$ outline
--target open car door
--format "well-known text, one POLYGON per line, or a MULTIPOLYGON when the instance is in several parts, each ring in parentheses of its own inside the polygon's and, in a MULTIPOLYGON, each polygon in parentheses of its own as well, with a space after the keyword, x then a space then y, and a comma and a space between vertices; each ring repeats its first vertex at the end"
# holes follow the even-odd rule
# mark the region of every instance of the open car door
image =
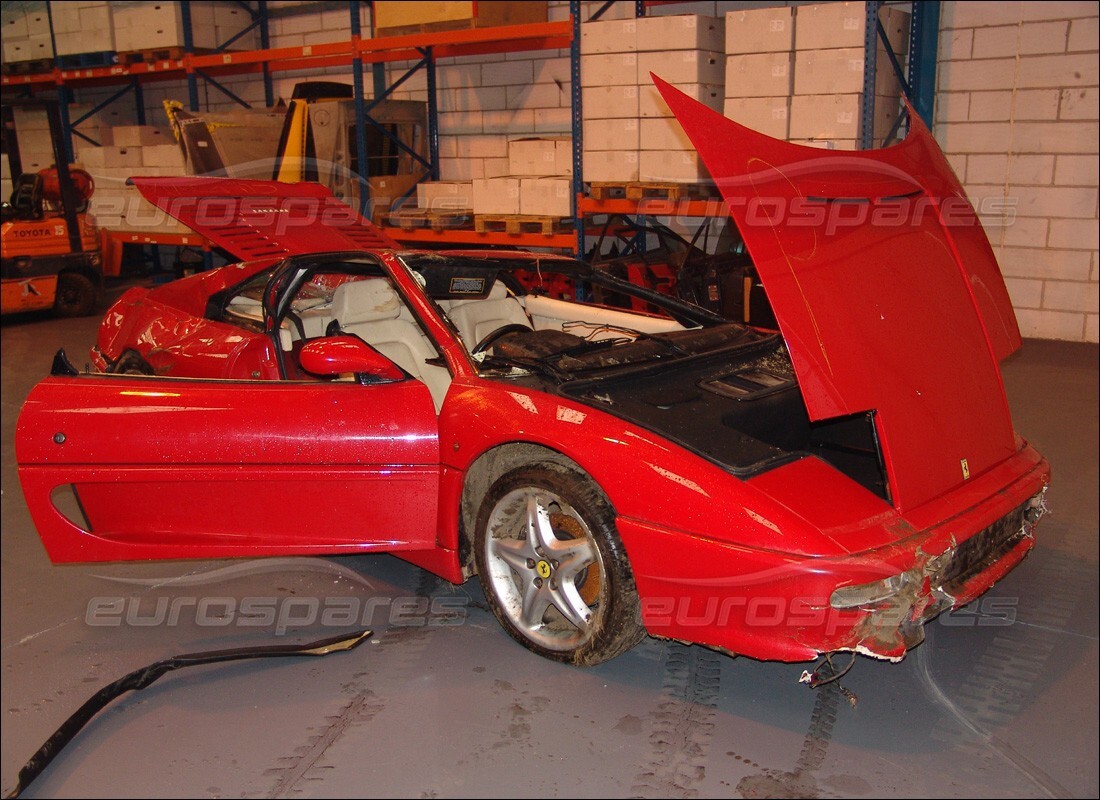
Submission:
POLYGON ((425 384, 409 379, 388 383, 200 380, 122 375, 52 375, 33 389, 19 418, 16 437, 20 478, 30 512, 53 562, 96 561, 423 550, 436 545, 436 514, 440 475, 436 412, 425 384))

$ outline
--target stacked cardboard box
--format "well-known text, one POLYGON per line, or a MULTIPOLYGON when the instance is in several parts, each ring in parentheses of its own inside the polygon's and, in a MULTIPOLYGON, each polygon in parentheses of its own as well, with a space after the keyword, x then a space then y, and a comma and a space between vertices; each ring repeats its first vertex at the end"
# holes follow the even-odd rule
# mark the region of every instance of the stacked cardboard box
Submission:
POLYGON ((520 177, 520 214, 564 218, 572 215, 572 141, 570 137, 548 137, 544 138, 521 138, 508 141, 509 171, 511 175, 520 177))
MULTIPOLYGON (((24 173, 34 173, 54 166, 55 158, 52 148, 48 118, 45 109, 13 106, 13 114, 18 140, 21 168, 24 173)), ((110 143, 113 123, 129 121, 129 110, 115 104, 98 112, 80 124, 78 131, 100 143, 110 143)), ((78 119, 90 112, 90 106, 83 104, 70 104, 69 111, 71 121, 78 119)), ((79 152, 83 139, 74 135, 74 145, 79 152)))
MULTIPOLYGON (((791 100, 790 137, 793 141, 831 142, 836 149, 857 149, 861 137, 865 65, 866 4, 861 1, 800 6, 795 11, 793 96, 791 100)), ((900 111, 901 85, 878 38, 877 68, 875 74, 873 132, 877 144, 888 134, 900 111)), ((884 7, 879 17, 892 48, 903 64, 908 44, 909 14, 891 7, 884 7)))
MULTIPOLYGON (((788 8, 768 8, 729 12, 726 16, 725 116, 776 138, 837 149, 855 149, 860 139, 865 71, 866 4, 862 2, 836 2, 788 8)), ((899 112, 901 87, 880 42, 876 68, 874 129, 877 141, 887 135, 899 112)), ((879 16, 894 51, 903 61, 908 44, 909 14, 887 6, 879 16)))
POLYGON ((417 208, 425 210, 438 212, 461 211, 470 210, 472 206, 472 181, 433 181, 418 183, 416 188, 417 200, 417 208))
POLYGON ((376 35, 381 36, 526 24, 547 21, 547 3, 534 0, 516 3, 503 0, 482 0, 478 2, 392 2, 385 0, 378 0, 372 4, 376 35))
POLYGON ((637 48, 637 22, 633 19, 590 22, 581 26, 580 62, 583 148, 583 174, 586 181, 601 182, 638 181, 639 122, 637 48))
POLYGON ((62 56, 86 53, 114 52, 118 49, 116 45, 114 29, 115 21, 111 4, 107 2, 90 2, 86 0, 67 0, 63 2, 50 2, 53 26, 58 55, 62 56))
POLYGON ((46 2, 4 2, 0 8, 0 31, 2 31, 2 54, 4 63, 10 63, 53 58, 54 54, 50 36, 50 27, 46 2))
POLYGON ((570 137, 515 138, 508 142, 508 175, 473 180, 471 189, 472 209, 475 214, 567 217, 572 215, 571 187, 572 161, 572 145, 570 137))
POLYGON ((651 74, 662 78, 713 108, 721 110, 723 73, 723 20, 699 15, 678 15, 589 23, 582 26, 581 53, 582 106, 584 121, 584 179, 597 182, 661 181, 692 182, 709 179, 694 150, 653 84, 651 74))
MULTIPOLYGON (((90 53, 140 51, 184 46, 184 31, 181 2, 109 2, 86 0, 64 0, 60 2, 4 2, 2 10, 3 58, 5 63, 52 58, 54 53, 50 35, 51 17, 57 56, 90 53)), ((211 49, 234 36, 251 23, 251 15, 238 4, 230 2, 192 2, 187 4, 191 14, 193 47, 211 49)), ((234 42, 233 49, 252 49, 259 45, 254 29, 234 42)))
POLYGON ((158 177, 184 175, 185 168, 182 150, 168 131, 151 126, 125 125, 110 129, 110 145, 79 147, 78 162, 96 181, 90 209, 100 227, 105 229, 150 233, 188 233, 188 229, 146 201, 135 188, 125 183, 133 175, 158 177))
MULTIPOLYGON (((115 22, 116 48, 121 52, 184 47, 184 30, 181 2, 117 2, 112 4, 115 22)), ((190 10, 193 47, 200 49, 212 49, 241 31, 251 23, 251 17, 239 4, 224 2, 189 2, 188 6, 190 10)), ((254 29, 233 43, 233 49, 252 49, 258 46, 254 29)))
POLYGON ((792 86, 794 35, 793 8, 781 7, 729 12, 726 16, 726 61, 724 115, 742 124, 775 138, 787 139, 789 135, 789 120, 792 86))

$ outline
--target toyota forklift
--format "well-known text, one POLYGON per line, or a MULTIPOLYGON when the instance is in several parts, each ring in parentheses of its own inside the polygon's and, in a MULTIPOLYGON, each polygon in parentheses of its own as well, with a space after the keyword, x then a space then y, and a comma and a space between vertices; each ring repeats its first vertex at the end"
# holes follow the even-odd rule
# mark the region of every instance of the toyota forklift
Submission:
POLYGON ((57 101, 27 100, 7 102, 1 107, 3 154, 8 160, 14 185, 10 199, 4 201, 0 213, 2 294, 0 298, 0 313, 49 310, 61 317, 85 316, 94 313, 99 305, 103 288, 100 232, 87 212, 95 183, 88 173, 70 166, 62 136, 59 109, 57 101), (45 110, 48 121, 54 167, 31 173, 23 173, 13 106, 45 110))

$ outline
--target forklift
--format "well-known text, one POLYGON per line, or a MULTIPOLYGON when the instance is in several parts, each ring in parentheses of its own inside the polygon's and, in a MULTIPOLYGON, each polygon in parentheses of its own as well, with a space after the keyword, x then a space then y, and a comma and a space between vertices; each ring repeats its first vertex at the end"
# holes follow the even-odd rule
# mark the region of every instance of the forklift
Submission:
POLYGON ((11 198, 3 202, 0 212, 0 277, 2 281, 0 313, 48 310, 61 317, 87 316, 95 312, 101 300, 103 288, 101 242, 98 229, 87 211, 95 183, 88 173, 70 166, 62 136, 59 108, 57 101, 28 100, 7 102, 1 107, 3 153, 7 157, 13 181, 11 198), (54 167, 34 173, 23 173, 13 107, 45 110, 48 121, 54 167))

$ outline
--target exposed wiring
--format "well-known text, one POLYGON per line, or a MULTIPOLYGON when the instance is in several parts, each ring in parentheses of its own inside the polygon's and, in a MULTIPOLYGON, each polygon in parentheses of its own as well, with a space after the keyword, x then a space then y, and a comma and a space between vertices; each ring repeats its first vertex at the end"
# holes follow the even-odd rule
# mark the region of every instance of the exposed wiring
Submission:
MULTIPOLYGON (((823 654, 823 661, 811 672, 805 669, 799 679, 799 683, 806 683, 813 689, 838 681, 851 670, 858 654, 852 651, 850 662, 838 672, 832 661, 832 653, 823 654)), ((853 693, 838 683, 837 688, 845 697, 851 706, 855 708, 858 702, 858 697, 853 693)))

